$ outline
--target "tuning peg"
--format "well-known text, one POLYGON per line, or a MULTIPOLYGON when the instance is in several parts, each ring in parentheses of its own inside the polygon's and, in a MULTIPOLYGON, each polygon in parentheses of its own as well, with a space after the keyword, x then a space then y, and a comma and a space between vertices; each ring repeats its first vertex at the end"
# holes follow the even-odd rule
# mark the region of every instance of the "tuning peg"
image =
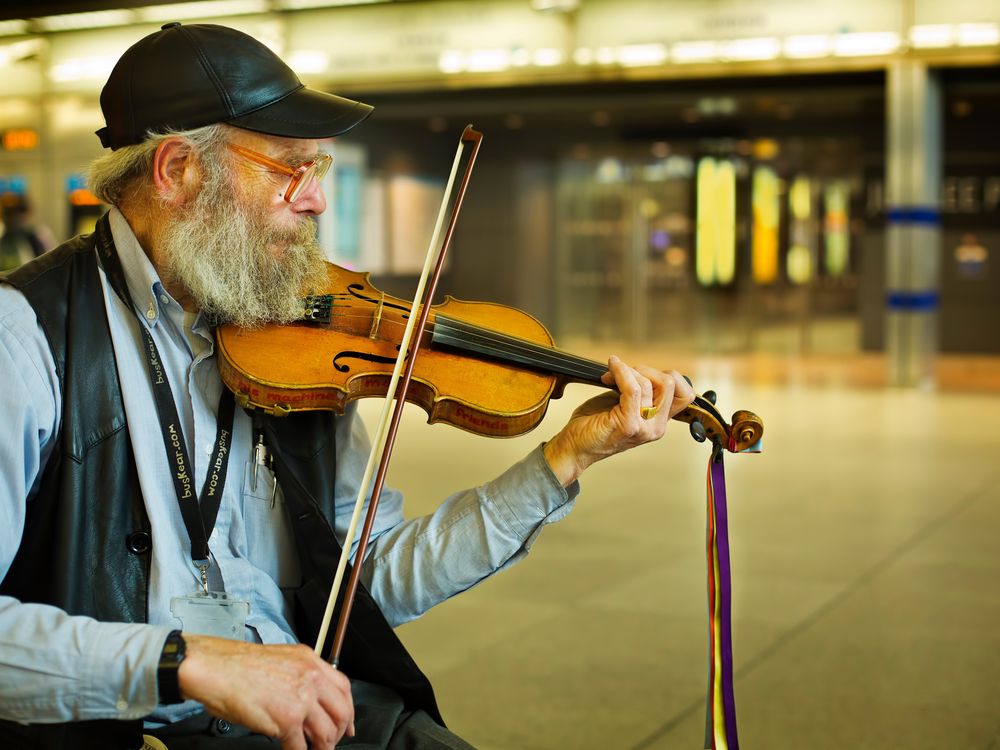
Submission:
POLYGON ((713 390, 707 390, 702 395, 703 398, 715 406, 717 399, 717 393, 713 390))
POLYGON ((704 442, 706 439, 706 432, 704 427, 700 420, 696 419, 690 423, 690 432, 693 438, 698 442, 704 442))

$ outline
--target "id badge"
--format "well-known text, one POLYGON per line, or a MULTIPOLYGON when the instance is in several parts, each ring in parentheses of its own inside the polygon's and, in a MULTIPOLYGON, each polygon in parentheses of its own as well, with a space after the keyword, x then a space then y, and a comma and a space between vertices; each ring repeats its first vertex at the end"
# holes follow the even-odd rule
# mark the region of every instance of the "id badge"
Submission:
POLYGON ((173 615, 181 620, 183 624, 182 630, 189 633, 215 636, 242 641, 245 640, 245 629, 250 607, 248 602, 229 597, 226 593, 220 592, 199 593, 192 595, 172 598, 170 608, 173 615))

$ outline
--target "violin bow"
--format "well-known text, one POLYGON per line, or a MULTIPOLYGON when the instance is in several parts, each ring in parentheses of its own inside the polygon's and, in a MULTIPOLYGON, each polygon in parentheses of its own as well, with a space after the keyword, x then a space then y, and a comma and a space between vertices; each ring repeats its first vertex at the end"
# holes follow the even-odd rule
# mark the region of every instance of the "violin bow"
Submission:
POLYGON ((358 543, 355 559, 347 584, 330 654, 330 662, 336 669, 340 657, 366 551, 414 367, 436 289, 483 135, 469 124, 461 135, 411 309, 420 309, 420 316, 410 315, 401 340, 400 349, 372 441, 372 448, 362 480, 359 484, 358 494, 332 585, 326 609, 314 650, 320 656, 325 643, 360 517, 368 491, 377 455, 381 454, 371 493, 371 499, 358 543), (471 151, 453 203, 445 235, 438 249, 438 242, 466 143, 471 143, 471 151), (390 418, 389 410, 394 401, 395 405, 390 418))

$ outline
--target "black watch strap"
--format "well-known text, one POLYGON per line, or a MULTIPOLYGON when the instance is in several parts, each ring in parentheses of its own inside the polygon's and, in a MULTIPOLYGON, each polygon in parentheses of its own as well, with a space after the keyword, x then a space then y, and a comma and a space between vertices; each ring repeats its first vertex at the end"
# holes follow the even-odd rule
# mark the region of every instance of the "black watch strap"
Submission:
POLYGON ((174 630, 169 633, 165 641, 160 657, 157 673, 157 681, 159 701, 160 705, 178 704, 184 702, 180 692, 178 673, 180 665, 185 657, 186 647, 180 630, 174 630))

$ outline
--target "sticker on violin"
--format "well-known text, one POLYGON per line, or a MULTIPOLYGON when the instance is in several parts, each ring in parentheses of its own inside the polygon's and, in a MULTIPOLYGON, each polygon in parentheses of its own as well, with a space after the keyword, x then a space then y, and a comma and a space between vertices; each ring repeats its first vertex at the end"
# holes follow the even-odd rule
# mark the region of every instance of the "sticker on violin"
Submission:
POLYGON ((249 602, 233 598, 222 592, 200 592, 192 595, 172 598, 170 607, 172 614, 183 622, 182 630, 189 633, 216 636, 240 641, 245 640, 246 621, 250 610, 249 602))

